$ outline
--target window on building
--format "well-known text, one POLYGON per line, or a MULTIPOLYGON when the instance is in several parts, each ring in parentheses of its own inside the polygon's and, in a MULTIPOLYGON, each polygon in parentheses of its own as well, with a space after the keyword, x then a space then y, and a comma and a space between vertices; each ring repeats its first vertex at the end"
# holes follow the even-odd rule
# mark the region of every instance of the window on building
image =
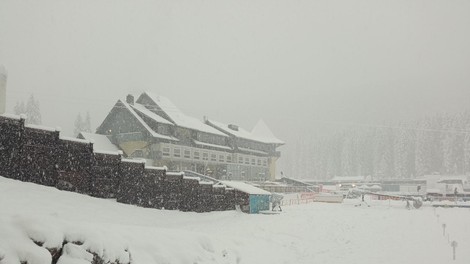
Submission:
POLYGON ((184 152, 184 158, 190 159, 191 157, 191 151, 187 149, 185 149, 184 152))
POLYGON ((162 155, 165 156, 170 156, 170 148, 168 147, 163 147, 162 151, 162 155))
POLYGON ((261 166, 262 162, 261 163, 261 159, 258 159, 257 161, 257 165, 260 166, 261 166))
POLYGON ((246 157, 245 160, 245 164, 250 164, 250 161, 248 157, 246 157))
POLYGON ((195 159, 199 160, 200 158, 200 152, 196 151, 194 152, 193 153, 194 159, 195 159))
POLYGON ((217 155, 215 154, 211 154, 211 161, 217 161, 217 155))
POLYGON ((164 135, 169 135, 170 133, 169 128, 167 126, 163 125, 158 125, 157 129, 157 133, 164 135))
POLYGON ((267 166, 267 159, 263 159, 263 166, 267 166))
POLYGON ((254 165, 256 165, 256 161, 253 157, 251 160, 251 164, 254 165))
POLYGON ((206 160, 207 161, 209 156, 207 152, 204 152, 203 155, 203 160, 206 160))
POLYGON ((179 148, 174 148, 173 152, 173 156, 176 157, 181 157, 181 149, 179 148))
POLYGON ((226 160, 229 164, 230 163, 232 162, 232 158, 229 154, 226 158, 226 160))
POLYGON ((225 156, 223 155, 219 155, 219 162, 225 162, 225 156))
POLYGON ((243 162, 243 157, 240 156, 238 159, 238 161, 241 165, 243 162))

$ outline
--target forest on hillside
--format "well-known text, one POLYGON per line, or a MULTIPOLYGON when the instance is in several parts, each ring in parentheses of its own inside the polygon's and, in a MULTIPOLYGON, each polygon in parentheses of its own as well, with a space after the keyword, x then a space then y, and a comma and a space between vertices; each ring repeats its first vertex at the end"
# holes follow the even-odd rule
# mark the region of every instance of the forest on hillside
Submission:
POLYGON ((308 136, 299 137, 295 142, 289 142, 292 146, 292 151, 283 154, 283 169, 285 174, 294 178, 326 180, 336 176, 371 176, 375 179, 408 179, 430 174, 453 175, 470 175, 470 111, 452 115, 444 115, 438 114, 420 119, 414 122, 406 122, 383 125, 367 125, 359 124, 351 126, 344 126, 328 133, 313 133, 308 136))

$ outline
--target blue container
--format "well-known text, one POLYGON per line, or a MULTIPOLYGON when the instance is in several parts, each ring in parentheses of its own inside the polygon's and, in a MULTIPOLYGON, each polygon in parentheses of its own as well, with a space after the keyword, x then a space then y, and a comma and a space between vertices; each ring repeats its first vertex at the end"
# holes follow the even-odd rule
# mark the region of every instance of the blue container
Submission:
POLYGON ((249 198, 250 210, 250 214, 255 214, 260 212, 261 211, 269 210, 270 208, 270 195, 250 194, 249 198))

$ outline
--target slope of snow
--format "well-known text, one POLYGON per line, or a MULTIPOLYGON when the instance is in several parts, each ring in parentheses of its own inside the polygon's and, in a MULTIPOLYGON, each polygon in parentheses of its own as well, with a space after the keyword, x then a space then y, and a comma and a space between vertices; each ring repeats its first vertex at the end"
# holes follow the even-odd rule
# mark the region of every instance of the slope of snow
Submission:
POLYGON ((1 264, 19 263, 19 260, 27 260, 31 263, 50 263, 50 255, 44 248, 57 246, 65 241, 81 241, 83 245, 65 244, 60 263, 90 263, 90 251, 110 261, 118 260, 122 263, 206 263, 240 264, 265 263, 269 264, 288 263, 470 263, 470 229, 468 225, 470 218, 470 209, 437 208, 425 207, 419 210, 406 210, 404 202, 368 201, 371 206, 356 206, 359 201, 348 201, 342 204, 329 204, 315 203, 285 207, 280 215, 249 215, 235 211, 202 213, 187 213, 140 208, 117 203, 111 200, 98 199, 28 183, 24 183, 0 177, 0 260, 1 264), (451 239, 459 242, 456 261, 452 261, 452 250, 441 226, 445 222, 451 239), (30 238, 44 243, 43 247, 36 246, 30 238))

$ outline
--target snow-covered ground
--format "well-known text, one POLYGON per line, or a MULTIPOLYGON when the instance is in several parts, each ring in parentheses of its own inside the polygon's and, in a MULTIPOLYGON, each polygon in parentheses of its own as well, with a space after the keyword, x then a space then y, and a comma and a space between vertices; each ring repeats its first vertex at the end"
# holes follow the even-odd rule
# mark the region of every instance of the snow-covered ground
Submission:
POLYGON ((406 210, 404 202, 369 201, 370 206, 356 206, 359 202, 355 200, 348 200, 341 204, 314 203, 284 207, 280 215, 250 215, 234 211, 203 213, 187 213, 140 208, 45 187, 11 180, 0 177, 0 254, 1 264, 19 263, 19 259, 35 263, 50 263, 50 253, 33 243, 29 237, 44 243, 43 247, 59 247, 64 240, 84 242, 80 246, 68 244, 59 263, 90 263, 76 258, 91 260, 91 256, 85 249, 111 261, 139 263, 179 263, 183 264, 206 263, 246 263, 250 264, 307 263, 470 263, 470 209, 433 208, 426 205, 418 210, 406 210), (450 234, 450 239, 458 242, 456 261, 452 261, 452 251, 447 237, 442 234, 442 223, 447 225, 446 231, 450 234))

